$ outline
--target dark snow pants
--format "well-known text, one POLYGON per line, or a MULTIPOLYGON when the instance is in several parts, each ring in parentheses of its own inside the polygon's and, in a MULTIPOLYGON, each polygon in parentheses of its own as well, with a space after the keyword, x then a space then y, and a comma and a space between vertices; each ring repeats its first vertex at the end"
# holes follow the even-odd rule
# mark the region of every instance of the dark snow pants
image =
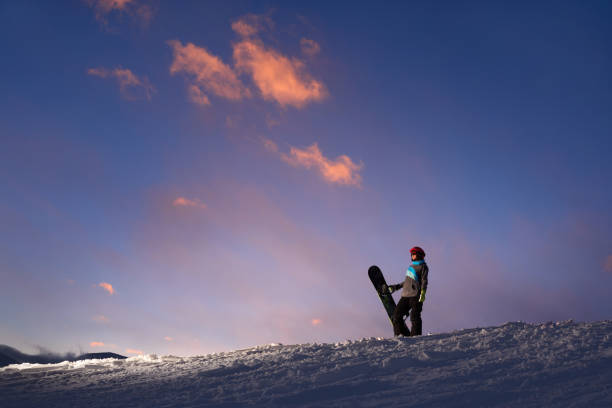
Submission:
POLYGON ((418 300, 418 296, 413 297, 401 297, 395 310, 392 321, 394 329, 394 335, 396 336, 401 334, 405 336, 416 336, 422 334, 422 318, 421 320, 422 304, 418 300), (411 329, 409 333, 401 333, 402 324, 401 324, 404 318, 410 311, 411 329))

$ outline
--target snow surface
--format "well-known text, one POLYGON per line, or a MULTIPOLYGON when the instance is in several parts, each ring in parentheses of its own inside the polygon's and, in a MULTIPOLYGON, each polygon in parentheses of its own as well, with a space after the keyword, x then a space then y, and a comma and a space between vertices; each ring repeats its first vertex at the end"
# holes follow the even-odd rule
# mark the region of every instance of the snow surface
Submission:
POLYGON ((517 407, 612 407, 612 321, 577 323, 568 321, 533 325, 517 322, 495 327, 471 329, 416 338, 372 338, 333 344, 267 345, 237 351, 193 357, 147 355, 120 360, 116 359, 88 360, 55 364, 20 364, 0 368, 0 407, 231 407, 254 406, 277 407, 517 407))

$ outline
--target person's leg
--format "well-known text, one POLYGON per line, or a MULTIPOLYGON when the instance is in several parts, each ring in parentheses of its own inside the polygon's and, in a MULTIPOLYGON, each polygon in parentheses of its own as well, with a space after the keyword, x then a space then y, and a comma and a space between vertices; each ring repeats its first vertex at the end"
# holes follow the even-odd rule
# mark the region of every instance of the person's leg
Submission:
POLYGON ((408 314, 410 309, 410 305, 409 298, 402 297, 399 301, 394 312, 392 320, 394 332, 394 335, 397 336, 401 334, 405 336, 410 336, 410 331, 406 332, 404 321, 404 316, 408 314))
POLYGON ((411 336, 417 336, 422 334, 422 318, 421 320, 422 304, 418 301, 418 297, 411 297, 409 302, 411 311, 410 313, 411 325, 411 336))

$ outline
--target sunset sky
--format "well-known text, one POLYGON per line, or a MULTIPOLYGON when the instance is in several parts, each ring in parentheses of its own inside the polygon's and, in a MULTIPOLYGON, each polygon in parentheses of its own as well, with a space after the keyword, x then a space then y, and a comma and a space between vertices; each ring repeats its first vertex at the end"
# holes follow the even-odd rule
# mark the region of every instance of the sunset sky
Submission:
POLYGON ((500 324, 508 321, 595 320, 612 319, 612 6, 608 1, 491 2, 352 2, 100 0, 48 1, 1 1, 0 7, 0 342, 32 353, 38 350, 193 355, 272 343, 332 342, 374 336, 392 336, 392 328, 366 274, 369 265, 378 264, 391 284, 403 281, 412 245, 425 248, 431 277, 423 312, 424 333, 500 324))

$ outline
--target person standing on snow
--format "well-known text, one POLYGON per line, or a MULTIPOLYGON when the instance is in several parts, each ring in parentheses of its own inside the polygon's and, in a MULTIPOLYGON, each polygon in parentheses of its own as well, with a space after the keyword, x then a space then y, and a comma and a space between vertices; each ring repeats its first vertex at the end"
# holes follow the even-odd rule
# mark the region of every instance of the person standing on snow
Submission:
POLYGON ((422 323, 421 314, 428 283, 428 267, 424 260, 425 256, 424 250, 419 247, 414 247, 410 250, 412 263, 408 268, 406 272, 406 277, 403 283, 389 286, 385 289, 390 293, 402 288, 401 298, 398 303, 394 313, 392 321, 394 329, 394 335, 415 336, 422 334, 422 323), (402 328, 406 326, 402 324, 404 318, 410 311, 411 329, 408 333, 402 332, 402 328))

